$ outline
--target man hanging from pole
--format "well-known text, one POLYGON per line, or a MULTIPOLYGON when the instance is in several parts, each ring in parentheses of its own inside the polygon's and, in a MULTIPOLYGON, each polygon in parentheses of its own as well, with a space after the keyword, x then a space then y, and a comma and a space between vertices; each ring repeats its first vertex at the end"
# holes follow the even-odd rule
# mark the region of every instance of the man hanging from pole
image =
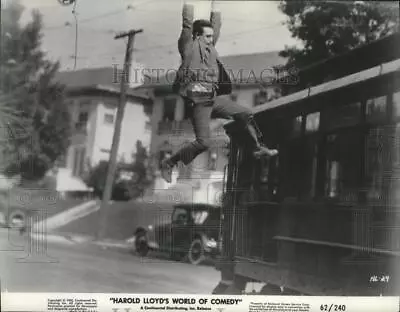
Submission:
POLYGON ((212 5, 210 21, 201 19, 193 22, 194 16, 194 6, 184 2, 182 14, 182 28, 178 43, 178 49, 181 56, 181 65, 177 73, 172 89, 183 98, 186 107, 192 107, 191 119, 196 137, 196 140, 180 149, 168 159, 164 160, 161 165, 161 175, 167 182, 171 184, 172 168, 180 161, 187 165, 194 160, 197 156, 210 148, 211 144, 210 124, 211 118, 232 119, 241 123, 244 129, 248 132, 254 143, 254 157, 271 157, 278 154, 277 150, 269 149, 261 143, 261 136, 250 109, 224 98, 220 98, 216 101, 217 96, 232 93, 232 83, 218 56, 215 45, 219 37, 221 25, 221 14, 215 10, 214 0, 212 0, 212 5))

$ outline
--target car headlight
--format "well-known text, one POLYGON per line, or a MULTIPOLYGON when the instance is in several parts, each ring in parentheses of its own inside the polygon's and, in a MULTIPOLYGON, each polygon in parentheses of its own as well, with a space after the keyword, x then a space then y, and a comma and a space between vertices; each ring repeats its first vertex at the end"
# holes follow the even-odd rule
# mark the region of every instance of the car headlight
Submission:
POLYGON ((153 230, 153 225, 148 225, 148 230, 151 230, 149 231, 153 230))

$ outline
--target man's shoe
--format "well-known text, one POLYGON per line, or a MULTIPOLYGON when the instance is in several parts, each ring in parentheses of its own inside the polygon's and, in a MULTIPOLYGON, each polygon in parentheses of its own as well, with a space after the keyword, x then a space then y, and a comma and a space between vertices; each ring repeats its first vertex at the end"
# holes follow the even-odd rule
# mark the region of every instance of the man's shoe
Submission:
POLYGON ((168 163, 167 161, 163 161, 161 165, 161 174, 163 178, 166 182, 171 183, 172 179, 172 172, 173 166, 168 163))
POLYGON ((253 153, 256 158, 265 157, 272 157, 277 155, 278 153, 279 152, 275 149, 270 149, 266 147, 261 145, 262 146, 258 146, 254 152, 255 153, 253 153))

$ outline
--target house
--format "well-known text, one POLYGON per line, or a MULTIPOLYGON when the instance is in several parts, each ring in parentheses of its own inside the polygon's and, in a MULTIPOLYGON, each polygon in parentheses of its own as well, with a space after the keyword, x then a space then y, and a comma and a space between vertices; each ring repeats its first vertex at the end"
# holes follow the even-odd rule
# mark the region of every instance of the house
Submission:
MULTIPOLYGON (((71 114, 71 125, 73 130, 67 154, 57 169, 57 190, 61 192, 67 192, 88 191, 87 186, 83 182, 83 178, 89 167, 93 167, 101 161, 109 159, 113 137, 117 108, 120 96, 120 83, 118 77, 118 70, 114 67, 107 67, 103 68, 94 68, 72 71, 60 72, 55 79, 66 86, 67 104, 71 114)), ((149 114, 151 113, 151 106, 149 102, 149 97, 133 90, 131 85, 126 94, 126 106, 121 131, 120 142, 117 157, 119 161, 128 162, 132 160, 132 155, 135 151, 137 140, 141 140, 144 146, 148 146, 150 142, 149 114)))
MULTIPOLYGON (((143 85, 139 86, 137 90, 147 90, 153 99, 153 105, 151 121, 151 133, 150 154, 153 155, 152 161, 158 169, 156 181, 154 186, 155 190, 162 193, 165 189, 181 189, 185 200, 200 202, 216 202, 223 178, 224 168, 227 163, 226 143, 228 139, 223 128, 220 120, 212 120, 211 127, 215 141, 215 146, 197 157, 194 162, 186 167, 182 165, 176 169, 173 175, 173 186, 168 185, 160 176, 160 163, 163 158, 169 156, 181 146, 193 140, 195 136, 189 119, 190 113, 184 106, 182 99, 171 91, 176 71, 169 70, 165 75, 147 76, 143 85)), ((245 106, 252 107, 266 102, 280 96, 280 86, 277 82, 279 77, 286 74, 279 72, 279 67, 285 65, 285 59, 279 56, 278 51, 270 52, 220 57, 233 83, 233 94, 225 96, 245 106)))

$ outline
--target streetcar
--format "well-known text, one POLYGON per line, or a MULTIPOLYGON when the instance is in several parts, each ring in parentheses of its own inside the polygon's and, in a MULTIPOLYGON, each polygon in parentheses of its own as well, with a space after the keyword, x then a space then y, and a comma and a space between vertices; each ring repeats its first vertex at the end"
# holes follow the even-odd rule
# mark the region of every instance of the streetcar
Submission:
POLYGON ((389 296, 400 294, 400 67, 400 41, 398 33, 325 61, 299 72, 300 81, 287 95, 253 108, 264 141, 268 146, 279 149, 279 156, 268 159, 254 159, 246 133, 233 121, 224 126, 230 138, 230 151, 225 173, 222 236, 222 255, 216 266, 221 273, 221 280, 212 293, 243 294, 248 283, 262 283, 260 294, 281 295, 389 296))

